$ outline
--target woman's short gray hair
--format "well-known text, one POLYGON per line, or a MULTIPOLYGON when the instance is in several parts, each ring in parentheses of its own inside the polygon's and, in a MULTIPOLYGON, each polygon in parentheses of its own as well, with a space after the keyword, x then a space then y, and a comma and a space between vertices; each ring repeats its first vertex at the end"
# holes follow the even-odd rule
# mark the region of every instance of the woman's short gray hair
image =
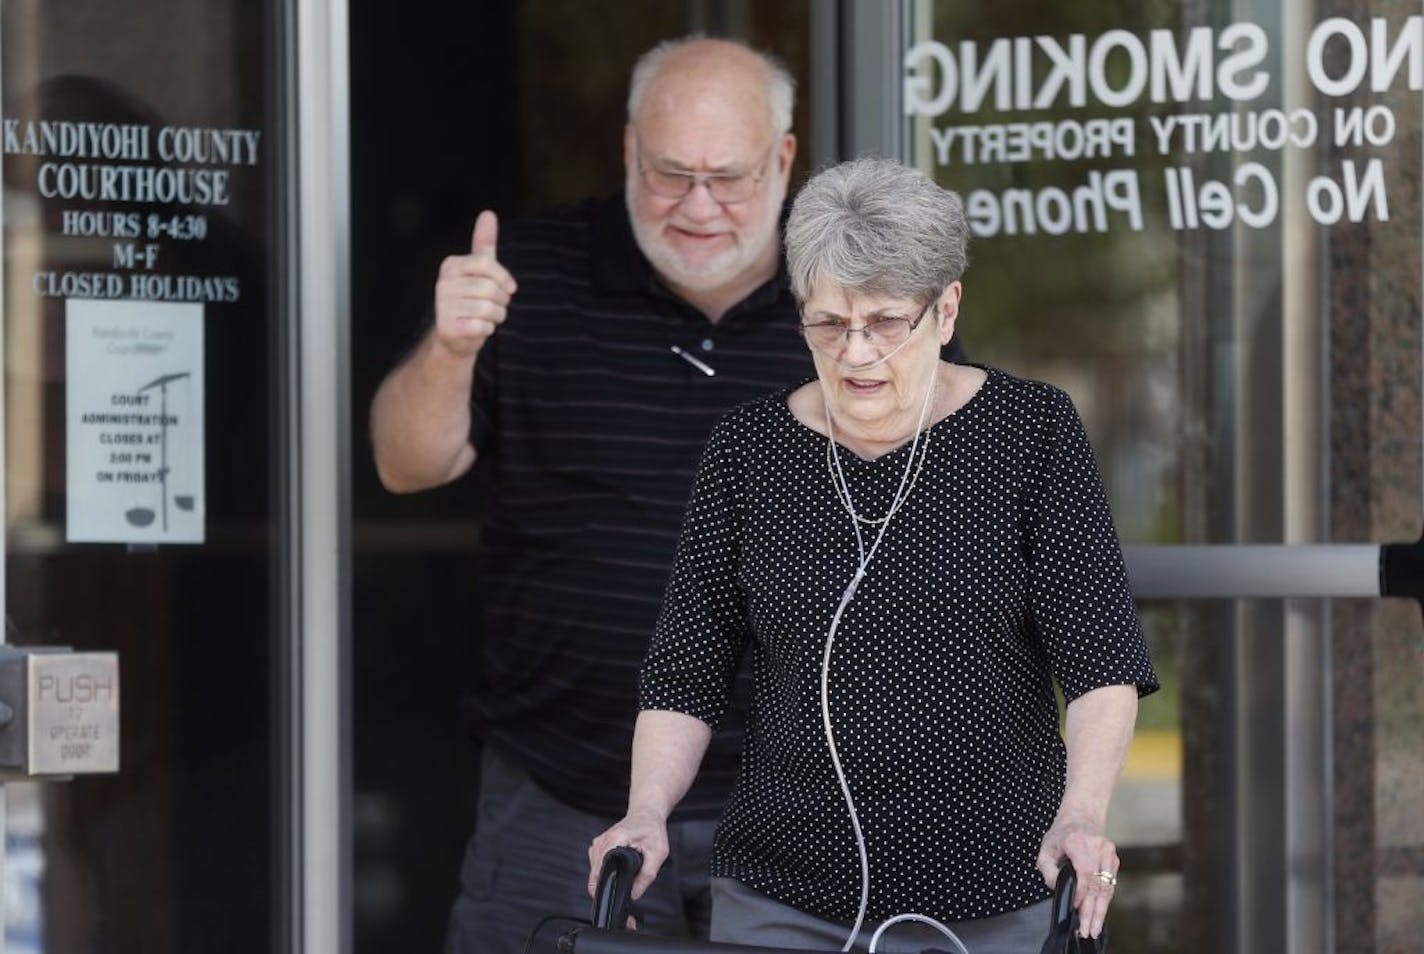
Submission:
POLYGON ((786 255, 791 284, 797 299, 804 302, 821 281, 858 293, 889 296, 927 302, 938 296, 946 286, 962 277, 968 265, 968 226, 959 195, 939 186, 926 173, 888 158, 862 158, 826 168, 812 177, 796 195, 786 227, 786 255))
MULTIPOLYGON (((781 135, 791 130, 795 101, 795 79, 783 62, 776 56, 754 48, 738 40, 724 39, 720 41, 740 47, 758 59, 765 70, 770 124, 774 135, 781 135)), ((669 57, 690 45, 708 39, 704 34, 694 34, 663 41, 642 54, 635 63, 631 74, 627 104, 628 123, 634 123, 645 91, 651 81, 662 69, 669 57)))

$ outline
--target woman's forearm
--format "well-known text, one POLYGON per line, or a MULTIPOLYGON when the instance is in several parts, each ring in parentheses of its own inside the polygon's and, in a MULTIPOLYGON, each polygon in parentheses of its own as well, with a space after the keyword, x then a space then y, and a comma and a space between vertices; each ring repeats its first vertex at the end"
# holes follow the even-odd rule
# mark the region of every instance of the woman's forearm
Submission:
POLYGON ((674 711, 646 710, 639 715, 635 726, 628 810, 625 817, 594 839, 588 852, 590 867, 588 892, 593 895, 604 855, 615 846, 626 845, 636 849, 643 855, 643 865, 633 884, 632 897, 639 898, 653 881, 668 855, 667 819, 692 784, 711 737, 709 726, 695 717, 674 711))
POLYGON ((1100 828, 1105 823, 1110 800, 1120 775, 1132 737, 1137 709, 1137 688, 1132 685, 1115 685, 1095 689, 1076 698, 1067 707, 1065 738, 1067 753, 1067 779, 1059 816, 1073 815, 1095 823, 1100 828))
POLYGON ((689 789, 696 775, 711 738, 711 728, 700 719, 679 712, 659 710, 644 710, 637 718, 632 749, 632 773, 627 814, 648 813, 665 820, 689 789))

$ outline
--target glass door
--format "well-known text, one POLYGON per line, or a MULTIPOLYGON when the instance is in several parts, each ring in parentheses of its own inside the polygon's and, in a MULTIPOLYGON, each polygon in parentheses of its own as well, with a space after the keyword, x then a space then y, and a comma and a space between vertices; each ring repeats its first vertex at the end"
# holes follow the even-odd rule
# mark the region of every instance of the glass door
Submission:
POLYGON ((1421 448, 1421 108, 1424 38, 1416 4, 1249 1, 1151 4, 1014 0, 985 7, 925 0, 895 6, 900 55, 882 96, 902 119, 881 141, 963 195, 975 236, 959 331, 974 358, 1065 387, 1078 405, 1096 448, 1165 691, 1142 705, 1137 738, 1113 811, 1125 874, 1112 917, 1118 945, 1135 950, 1402 951, 1424 928, 1424 636, 1418 604, 1355 598, 1379 595, 1377 543, 1417 540, 1424 511, 1421 448))
POLYGON ((118 651, 123 686, 118 774, 5 786, 5 939, 8 952, 277 951, 291 947, 292 650, 287 361, 290 314, 284 303, 284 131, 280 109, 284 4, 219 0, 140 0, 128 2, 10 0, 3 5, 3 105, 4 605, 8 642, 118 651))

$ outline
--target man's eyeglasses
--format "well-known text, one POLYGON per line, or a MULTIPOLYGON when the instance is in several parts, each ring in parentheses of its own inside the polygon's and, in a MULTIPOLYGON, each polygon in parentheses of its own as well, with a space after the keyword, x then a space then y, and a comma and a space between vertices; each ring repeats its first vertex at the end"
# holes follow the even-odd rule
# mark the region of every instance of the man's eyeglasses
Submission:
POLYGON ((932 300, 915 319, 896 316, 881 315, 871 316, 862 328, 852 327, 849 321, 839 317, 824 321, 800 324, 799 329, 809 345, 816 349, 832 355, 839 353, 848 343, 851 334, 863 334, 871 346, 878 349, 895 348, 905 343, 914 331, 933 308, 936 301, 932 300))
POLYGON ((768 168, 769 156, 756 170, 745 172, 705 173, 668 169, 644 162, 640 144, 638 150, 638 170, 644 184, 654 195, 669 199, 683 199, 699 184, 706 187, 712 199, 722 204, 736 204, 753 199, 768 168))

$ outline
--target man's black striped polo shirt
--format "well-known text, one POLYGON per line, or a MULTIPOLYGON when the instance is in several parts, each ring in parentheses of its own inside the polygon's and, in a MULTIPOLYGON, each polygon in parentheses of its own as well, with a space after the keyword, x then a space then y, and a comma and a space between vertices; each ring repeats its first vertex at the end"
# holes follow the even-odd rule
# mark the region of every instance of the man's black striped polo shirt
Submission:
MULTIPOLYGON (((661 286, 634 240, 621 194, 515 222, 501 233, 498 256, 520 284, 506 322, 482 351, 477 364, 471 435, 493 487, 481 540, 481 597, 484 620, 483 665, 466 704, 477 734, 520 763, 541 786, 565 803, 612 818, 626 808, 631 730, 637 713, 637 672, 655 624, 693 476, 712 425, 733 406, 812 375, 810 358, 796 330, 796 308, 783 272, 713 323, 661 286), (671 350, 675 345, 716 371, 711 377, 671 350)), ((698 781, 682 804, 681 817, 715 817, 731 790, 741 721, 731 719, 712 744, 698 781)))

